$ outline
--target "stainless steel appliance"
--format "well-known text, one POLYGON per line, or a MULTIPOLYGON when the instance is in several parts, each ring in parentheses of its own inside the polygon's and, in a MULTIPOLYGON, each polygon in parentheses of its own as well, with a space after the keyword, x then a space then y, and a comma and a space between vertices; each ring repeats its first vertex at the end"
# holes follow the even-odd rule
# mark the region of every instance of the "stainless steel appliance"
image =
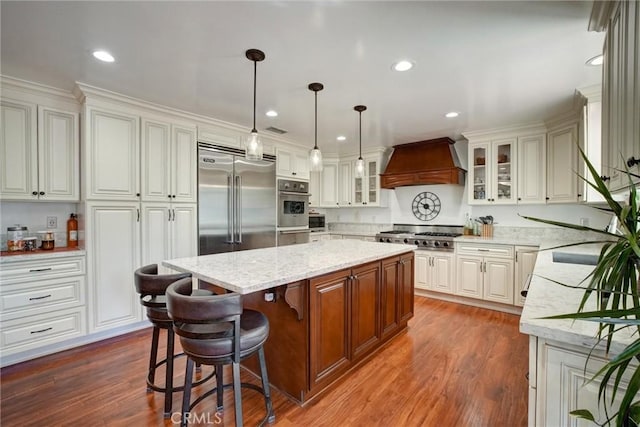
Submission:
POLYGON ((452 252, 454 249, 454 238, 461 235, 463 230, 463 226, 453 225, 425 225, 393 224, 393 230, 380 232, 376 236, 376 241, 387 243, 398 243, 412 245, 421 250, 443 251, 452 252))
POLYGON ((304 243, 309 243, 310 231, 307 227, 303 229, 282 229, 278 230, 277 244, 280 246, 290 245, 304 243))
POLYGON ((276 199, 275 156, 264 155, 264 160, 252 161, 244 159, 244 152, 240 150, 203 143, 199 143, 199 179, 198 208, 199 238, 199 254, 203 255, 276 246, 276 199))
POLYGON ((293 227, 308 228, 308 220, 309 216, 308 211, 310 195, 308 191, 308 183, 303 181, 278 179, 278 227, 293 227))
POLYGON ((324 214, 313 213, 309 213, 309 219, 308 224, 311 232, 322 232, 326 231, 326 218, 324 214))

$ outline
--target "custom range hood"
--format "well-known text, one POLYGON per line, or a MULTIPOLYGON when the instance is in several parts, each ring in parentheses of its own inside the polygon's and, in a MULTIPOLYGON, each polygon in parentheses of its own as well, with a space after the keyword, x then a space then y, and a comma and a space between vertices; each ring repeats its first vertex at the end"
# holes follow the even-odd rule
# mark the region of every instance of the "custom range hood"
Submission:
POLYGON ((445 137, 431 140, 396 145, 384 173, 380 175, 382 188, 391 189, 401 186, 440 184, 451 184, 464 185, 466 170, 461 168, 458 157, 454 148, 454 141, 449 138, 445 137))

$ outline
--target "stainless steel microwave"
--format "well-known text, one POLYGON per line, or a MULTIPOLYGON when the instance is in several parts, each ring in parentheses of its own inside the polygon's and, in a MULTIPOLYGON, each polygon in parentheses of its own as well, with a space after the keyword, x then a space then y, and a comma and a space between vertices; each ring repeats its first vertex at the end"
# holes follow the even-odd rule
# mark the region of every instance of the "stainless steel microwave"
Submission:
POLYGON ((324 214, 310 213, 308 222, 309 228, 312 232, 326 231, 326 219, 324 214))

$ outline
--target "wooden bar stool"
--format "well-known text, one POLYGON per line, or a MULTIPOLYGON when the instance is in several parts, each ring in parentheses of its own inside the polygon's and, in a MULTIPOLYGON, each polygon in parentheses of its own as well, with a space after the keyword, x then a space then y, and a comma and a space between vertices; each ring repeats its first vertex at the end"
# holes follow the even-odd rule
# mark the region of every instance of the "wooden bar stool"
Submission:
MULTIPOLYGON (((173 366, 174 358, 182 354, 174 355, 174 336, 172 320, 168 317, 165 292, 169 285, 180 279, 191 280, 191 273, 158 275, 158 264, 151 264, 137 269, 134 274, 136 291, 140 294, 141 305, 145 307, 147 316, 153 327, 153 332, 147 378, 147 391, 153 391, 165 393, 164 417, 168 419, 171 415, 173 392, 183 391, 183 386, 173 387, 173 366), (158 350, 160 329, 166 330, 167 336, 167 344, 166 357, 158 362, 158 350), (164 388, 155 384, 156 369, 165 363, 166 372, 164 388)), ((199 385, 212 377, 215 372, 193 384, 199 385)), ((211 295, 210 291, 197 291, 204 294, 211 295)))
POLYGON ((182 409, 181 426, 185 426, 188 421, 188 414, 198 403, 210 395, 216 393, 218 411, 223 408, 223 388, 232 385, 234 392, 235 418, 236 426, 243 426, 241 387, 251 388, 263 394, 267 414, 260 425, 275 421, 271 399, 263 346, 269 335, 269 323, 267 318, 260 312, 243 308, 240 294, 229 294, 204 296, 192 294, 192 287, 190 279, 182 279, 170 285, 166 292, 169 317, 174 321, 174 331, 179 337, 183 350, 188 357, 186 368, 182 409), (203 394, 191 403, 191 380, 194 363, 215 366, 217 374, 217 387, 203 394), (240 381, 240 361, 257 353, 260 364, 262 387, 240 381), (222 367, 227 364, 232 364, 233 378, 232 384, 223 384, 222 367))

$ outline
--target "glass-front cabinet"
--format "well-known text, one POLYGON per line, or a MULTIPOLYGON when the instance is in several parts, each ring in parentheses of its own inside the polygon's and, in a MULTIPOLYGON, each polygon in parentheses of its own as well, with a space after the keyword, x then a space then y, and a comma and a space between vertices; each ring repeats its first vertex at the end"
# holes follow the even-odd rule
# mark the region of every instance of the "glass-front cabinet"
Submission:
MULTIPOLYGON (((360 178, 354 176, 354 186, 353 184, 354 195, 353 199, 355 205, 378 206, 380 205, 380 180, 379 176, 380 170, 380 156, 363 156, 365 164, 365 172, 364 177, 360 178)), ((355 160, 353 163, 354 171, 355 173, 355 160)))
POLYGON ((516 201, 515 172, 515 156, 516 138, 498 140, 474 143, 469 145, 469 150, 471 157, 472 167, 470 171, 470 184, 474 187, 469 193, 469 204, 510 204, 516 201))

